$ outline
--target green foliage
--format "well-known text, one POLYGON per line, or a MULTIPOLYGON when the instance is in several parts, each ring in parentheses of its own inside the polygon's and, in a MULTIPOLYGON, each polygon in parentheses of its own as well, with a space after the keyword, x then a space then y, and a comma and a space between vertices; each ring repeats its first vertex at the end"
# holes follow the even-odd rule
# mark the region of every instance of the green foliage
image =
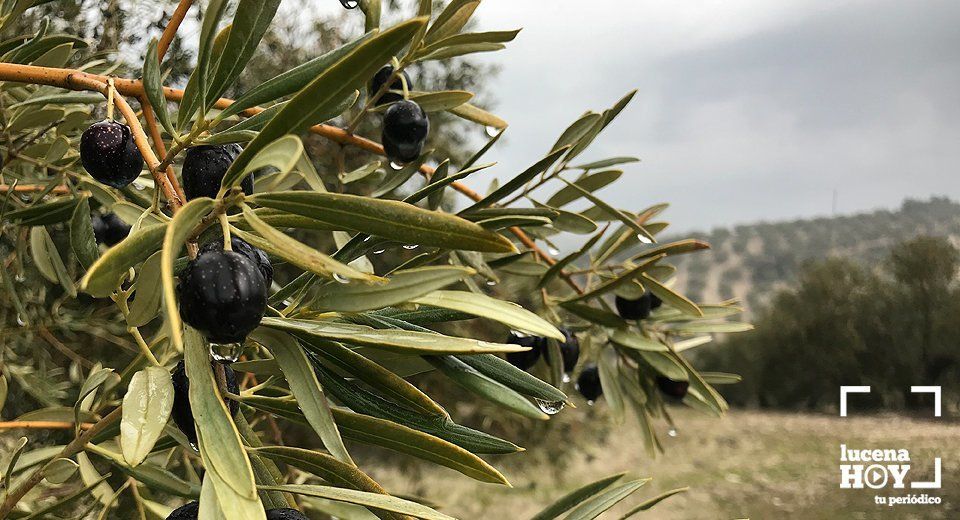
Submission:
POLYGON ((850 405, 892 408, 915 408, 930 405, 923 395, 910 393, 911 385, 944 385, 950 399, 957 399, 948 382, 955 380, 960 362, 955 345, 960 323, 956 320, 960 290, 955 278, 960 267, 960 252, 945 238, 921 237, 897 244, 876 270, 848 259, 832 258, 810 263, 802 269, 795 287, 780 291, 759 317, 755 334, 728 340, 722 349, 704 353, 705 364, 741 371, 745 382, 724 393, 736 403, 781 408, 819 409, 836 406, 836 389, 841 385, 872 385, 872 393, 850 405))
MULTIPOLYGON (((528 419, 547 420, 575 399, 564 385, 558 345, 562 326, 577 332, 585 348, 581 361, 600 361, 603 386, 617 422, 633 414, 651 456, 661 449, 651 422, 670 415, 653 382, 658 375, 690 382, 686 404, 719 416, 728 407, 710 383, 725 377, 698 373, 682 351, 716 333, 749 328, 726 320, 739 312, 735 302, 696 303, 674 288, 672 258, 704 248, 694 241, 655 244, 664 223, 647 222, 667 207, 662 203, 640 210, 612 207, 596 192, 616 181, 632 157, 613 157, 571 166, 630 101, 634 93, 555 132, 560 136, 552 150, 532 154, 531 166, 480 196, 456 183, 491 165, 476 165, 497 141, 508 123, 472 102, 473 91, 427 81, 408 94, 438 120, 454 117, 499 133, 466 160, 440 146, 398 171, 374 153, 379 147, 356 136, 365 134, 380 111, 360 91, 385 63, 427 74, 436 61, 502 49, 519 31, 468 32, 478 0, 453 0, 433 13, 431 2, 421 2, 417 16, 381 28, 379 3, 363 2, 367 35, 339 40, 331 51, 262 78, 231 106, 217 98, 242 84, 272 26, 279 1, 204 2, 195 64, 183 91, 164 91, 165 74, 183 64, 159 61, 158 39, 148 42, 141 70, 144 97, 164 131, 165 162, 179 166, 183 149, 196 144, 240 142, 246 147, 228 169, 217 197, 166 201, 160 184, 173 191, 165 171, 148 171, 122 190, 99 185, 82 169, 77 145, 82 128, 99 118, 100 98, 67 90, 78 85, 44 77, 31 84, 9 75, 0 86, 0 143, 4 151, 1 243, 3 297, 0 301, 3 394, 18 397, 3 416, 20 421, 66 421, 65 431, 17 445, 8 463, 6 506, 21 515, 97 510, 101 515, 139 511, 163 518, 177 498, 200 498, 203 516, 260 519, 264 508, 306 503, 317 513, 339 514, 343 507, 359 506, 381 517, 448 518, 430 505, 390 495, 355 462, 356 442, 377 446, 450 468, 481 482, 509 484, 507 478, 477 454, 514 454, 523 449, 512 441, 465 425, 407 378, 425 371, 461 388, 472 404, 481 401, 528 419), (241 347, 244 360, 234 365, 245 376, 239 392, 227 385, 225 368, 211 359, 214 346, 179 315, 178 274, 207 242, 228 244, 235 235, 265 252, 277 267, 266 314, 241 347), (499 356, 528 348, 504 342, 510 331, 543 337, 552 365, 545 379, 518 369, 499 356), (196 424, 197 446, 170 424, 175 389, 168 372, 182 358, 190 381, 186 397, 196 424), (627 323, 610 310, 613 295, 635 296, 648 290, 665 303, 642 323, 627 323), (132 228, 128 236, 111 247, 97 244, 92 214, 114 212, 132 228), (544 252, 554 234, 591 235, 577 251, 557 262, 544 252), (46 476, 37 501, 21 500, 34 470, 46 476), (336 141, 336 151, 304 145, 307 132, 336 141), (418 173, 431 183, 405 197, 401 193, 418 173), (250 173, 256 174, 256 193, 246 195, 237 186, 250 173), (632 259, 615 260, 615 254, 642 243, 632 259), (571 208, 578 199, 593 205, 583 212, 571 208), (317 125, 331 120, 347 129, 317 125)), ((76 38, 41 22, 28 34, 7 40, 5 62, 48 67, 73 63, 97 83, 118 69, 76 38)), ((618 476, 564 498, 552 511, 580 519, 595 518, 647 482, 618 476)), ((0 19, 7 26, 29 5, 4 1, 0 19)), ((144 148, 152 116, 128 120, 144 148)))

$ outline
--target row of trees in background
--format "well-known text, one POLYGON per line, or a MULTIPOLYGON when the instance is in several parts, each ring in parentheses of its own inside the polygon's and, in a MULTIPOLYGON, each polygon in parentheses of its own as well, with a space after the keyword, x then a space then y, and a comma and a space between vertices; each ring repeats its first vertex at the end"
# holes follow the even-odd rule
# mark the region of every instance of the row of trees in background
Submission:
POLYGON ((859 396, 850 406, 882 407, 886 409, 916 409, 929 407, 930 395, 909 393, 911 385, 944 385, 945 407, 957 402, 960 391, 960 349, 956 348, 960 330, 960 286, 955 279, 960 265, 960 251, 946 238, 922 236, 896 245, 880 264, 865 264, 854 258, 829 258, 805 263, 794 286, 776 293, 768 307, 757 314, 755 333, 731 337, 722 348, 703 353, 704 368, 721 367, 743 374, 743 383, 724 388, 733 404, 762 407, 817 410, 836 407, 840 385, 871 385, 871 396, 859 396))

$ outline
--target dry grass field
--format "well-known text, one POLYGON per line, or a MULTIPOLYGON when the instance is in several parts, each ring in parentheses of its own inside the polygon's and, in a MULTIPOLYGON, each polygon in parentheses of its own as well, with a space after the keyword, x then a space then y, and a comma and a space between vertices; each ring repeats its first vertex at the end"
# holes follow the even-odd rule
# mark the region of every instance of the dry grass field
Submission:
MULTIPOLYGON (((578 451, 559 468, 550 462, 545 447, 529 446, 529 453, 496 462, 516 487, 510 489, 489 485, 477 485, 448 470, 425 467, 401 470, 381 469, 372 473, 392 492, 419 495, 444 506, 442 510, 461 519, 510 520, 528 518, 548 502, 581 485, 616 472, 629 471, 636 475, 653 477, 653 481, 630 500, 601 518, 618 519, 633 504, 672 488, 690 486, 690 490, 635 518, 706 520, 743 518, 760 519, 960 519, 960 423, 938 422, 889 415, 845 418, 827 416, 744 411, 734 411, 720 421, 686 411, 678 411, 675 418, 679 429, 678 437, 663 436, 667 453, 652 460, 644 454, 639 440, 628 425, 614 430, 603 446, 584 436, 571 448, 578 451), (873 490, 840 490, 838 463, 841 443, 858 448, 905 448, 910 450, 912 471, 920 481, 932 476, 932 459, 943 458, 943 489, 930 491, 943 499, 941 506, 875 506, 873 490)), ((905 495, 911 489, 880 492, 885 495, 905 495)))

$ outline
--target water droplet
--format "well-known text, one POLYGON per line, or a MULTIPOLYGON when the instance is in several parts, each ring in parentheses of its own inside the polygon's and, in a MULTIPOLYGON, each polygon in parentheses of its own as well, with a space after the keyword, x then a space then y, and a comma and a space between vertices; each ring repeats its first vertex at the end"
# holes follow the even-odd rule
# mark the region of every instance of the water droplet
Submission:
POLYGON ((572 380, 571 379, 569 375, 570 374, 564 373, 562 377, 562 382, 564 383, 568 383, 572 380))
POLYGON ((17 282, 21 283, 25 281, 26 281, 26 276, 22 273, 17 273, 14 278, 17 282))
POLYGON ((487 286, 495 286, 497 285, 497 281, 493 280, 488 280, 486 283, 487 286))
POLYGON ((514 336, 521 337, 526 337, 529 335, 525 333, 517 330, 511 330, 511 332, 514 336))
POLYGON ((653 243, 651 239, 646 236, 638 233, 637 237, 640 242, 644 244, 649 244, 653 243))
POLYGON ((142 191, 146 189, 146 187, 138 183, 133 183, 133 185, 134 189, 138 191, 142 191))
POLYGON ((199 448, 198 445, 192 442, 189 442, 190 447, 194 450, 194 451, 199 452, 199 448))
POLYGON ((396 162, 391 160, 390 162, 390 166, 393 170, 397 170, 398 171, 403 169, 404 167, 405 166, 401 163, 396 162))
POLYGON ((668 433, 668 436, 673 437, 677 437, 678 433, 678 431, 674 428, 670 428, 667 433, 668 433))
POLYGON ((554 415, 560 412, 564 407, 565 403, 562 401, 548 401, 540 399, 534 399, 539 409, 548 415, 554 415))
POLYGON ((16 321, 19 326, 23 327, 27 325, 27 323, 20 314, 16 314, 16 321))
POLYGON ((385 249, 377 249, 373 251, 374 256, 375 255, 379 255, 384 253, 385 251, 385 249))
POLYGON ((551 256, 555 256, 559 255, 560 251, 557 249, 553 247, 548 248, 548 252, 551 256))
POLYGON ((594 406, 595 402, 594 400, 587 400, 587 405, 590 406, 594 406))
POLYGON ((407 245, 403 245, 402 247, 407 250, 413 250, 419 247, 419 245, 417 244, 405 244, 407 245))
POLYGON ((349 9, 355 9, 359 4, 359 0, 340 0, 341 3, 344 8, 349 9))
POLYGON ((222 363, 232 363, 236 361, 242 353, 242 344, 238 342, 221 344, 211 342, 209 346, 211 357, 216 361, 222 363))
POLYGON ((333 279, 338 282, 342 284, 346 284, 350 283, 350 279, 343 276, 338 273, 334 273, 333 275, 333 279))
POLYGON ((485 130, 485 132, 488 137, 492 137, 496 136, 499 132, 500 130, 497 128, 493 126, 486 126, 484 130, 485 130))

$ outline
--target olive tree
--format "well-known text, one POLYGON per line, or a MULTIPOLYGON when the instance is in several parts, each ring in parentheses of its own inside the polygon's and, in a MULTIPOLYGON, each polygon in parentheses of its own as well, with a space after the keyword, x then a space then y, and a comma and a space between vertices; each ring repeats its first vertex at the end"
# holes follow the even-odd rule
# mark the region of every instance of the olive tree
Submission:
MULTIPOLYGON (((712 333, 745 331, 749 325, 726 320, 739 312, 736 302, 696 303, 671 289, 671 257, 708 248, 698 239, 658 243, 665 203, 637 210, 614 208, 595 193, 616 181, 635 158, 579 159, 631 100, 632 92, 606 110, 585 112, 525 169, 480 194, 460 181, 493 165, 487 158, 508 124, 470 102, 472 93, 460 90, 421 91, 408 69, 420 64, 503 49, 519 31, 463 32, 480 0, 453 0, 433 13, 433 1, 422 0, 408 19, 380 28, 380 1, 343 2, 364 16, 366 34, 226 99, 276 15, 280 0, 180 1, 159 38, 150 41, 140 72, 129 73, 88 48, 86 40, 55 32, 44 22, 34 34, 14 35, 0 42, 0 115, 3 167, 0 188, 3 372, 0 401, 19 413, 1 428, 27 432, 7 459, 0 519, 68 512, 164 518, 299 518, 296 508, 318 515, 394 518, 450 518, 425 504, 391 495, 354 461, 349 448, 361 444, 378 446, 453 469, 480 482, 508 484, 507 478, 479 455, 519 453, 515 443, 464 425, 408 379, 430 370, 508 413, 544 421, 563 410, 574 387, 591 402, 602 396, 615 422, 632 415, 651 455, 660 450, 652 421, 670 419, 667 404, 680 403, 720 416, 728 407, 713 385, 738 380, 731 374, 697 372, 683 352, 708 342, 712 333), (456 117, 485 130, 490 139, 459 165, 430 150, 430 117, 456 117), (183 90, 165 86, 167 50, 190 9, 202 10, 196 63, 183 90), (338 162, 308 155, 300 138, 312 133, 367 157, 359 168, 316 168, 338 162), (580 247, 558 259, 551 242, 560 232, 585 237, 580 247), (309 429, 310 437, 286 435, 282 423, 309 429), (397 195, 418 174, 427 180, 421 188, 397 195), (542 359, 549 368, 542 379, 526 371, 542 359), (380 127, 370 139, 358 131, 380 127)), ((616 475, 565 495, 535 518, 594 518, 641 487, 647 480, 616 475)), ((0 32, 9 28, 38 1, 6 0, 0 3, 0 32)), ((629 515, 647 509, 670 494, 642 501, 629 515)))

